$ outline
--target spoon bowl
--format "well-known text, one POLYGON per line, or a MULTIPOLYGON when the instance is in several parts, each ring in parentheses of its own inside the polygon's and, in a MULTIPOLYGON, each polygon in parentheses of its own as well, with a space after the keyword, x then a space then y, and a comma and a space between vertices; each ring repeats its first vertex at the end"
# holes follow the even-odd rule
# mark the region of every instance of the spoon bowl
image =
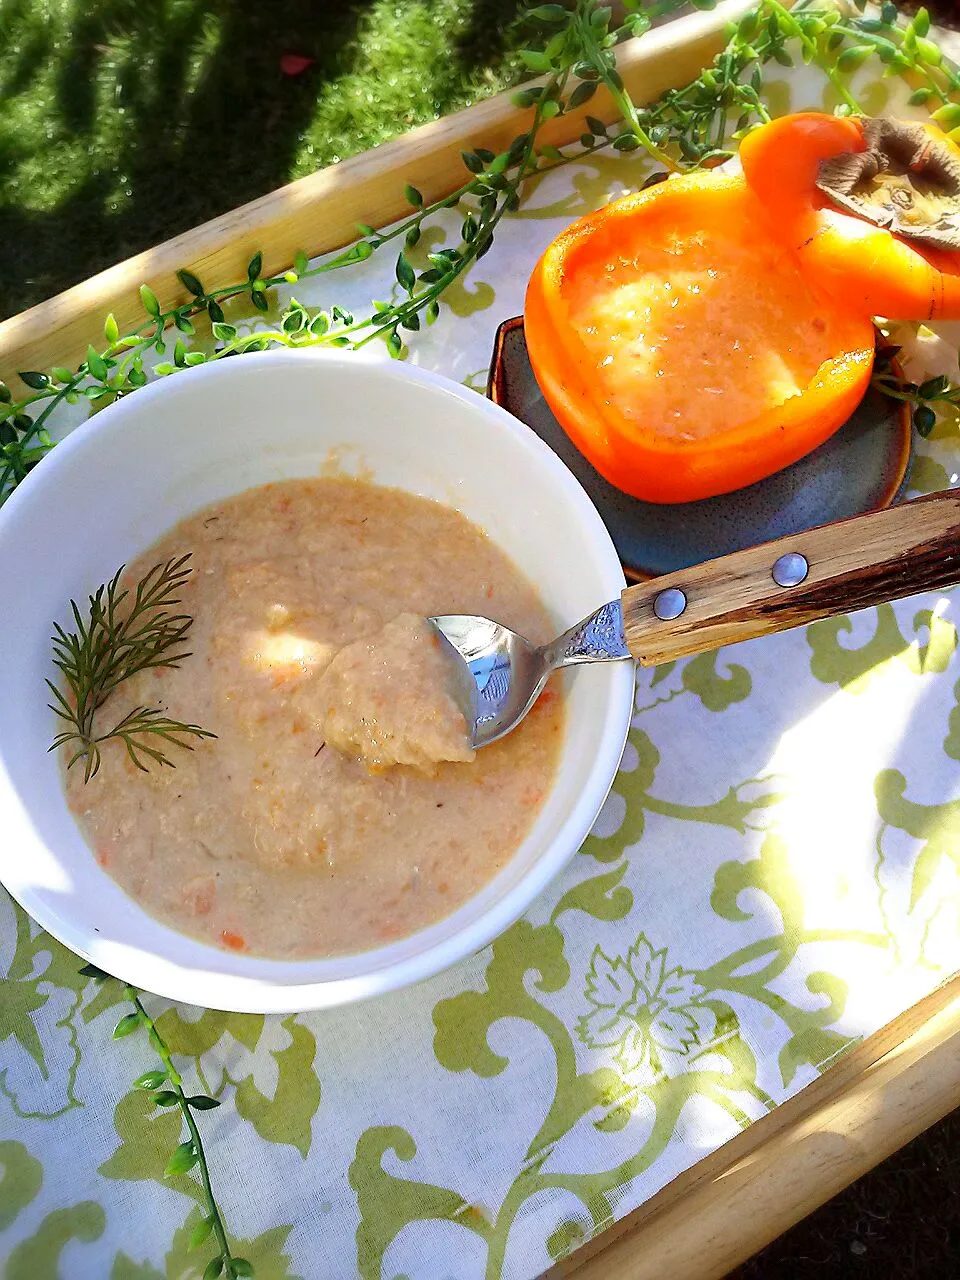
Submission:
POLYGON ((443 615, 428 619, 453 651, 458 699, 471 729, 471 743, 476 748, 488 745, 506 735, 522 721, 536 701, 551 673, 558 668, 590 661, 621 660, 633 657, 624 640, 622 608, 619 600, 608 603, 550 643, 539 647, 495 620, 476 615, 443 615))

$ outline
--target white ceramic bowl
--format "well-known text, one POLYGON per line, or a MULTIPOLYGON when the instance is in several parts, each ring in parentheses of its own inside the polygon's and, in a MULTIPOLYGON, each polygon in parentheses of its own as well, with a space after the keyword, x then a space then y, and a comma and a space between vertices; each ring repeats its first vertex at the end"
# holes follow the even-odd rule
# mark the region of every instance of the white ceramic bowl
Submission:
POLYGON ((288 962, 227 953, 180 934, 146 914, 98 865, 68 812, 55 757, 46 751, 56 729, 43 681, 51 675, 51 622, 69 622, 68 601, 84 597, 181 519, 204 505, 267 481, 315 475, 334 449, 344 468, 369 467, 374 480, 451 504, 483 527, 539 587, 559 626, 569 625, 620 592, 624 579, 611 541, 587 495, 555 455, 524 425, 476 393, 433 374, 396 363, 363 363, 348 353, 260 353, 201 367, 152 384, 95 417, 60 444, 0 510, 0 647, 7 675, 0 717, 0 880, 36 920, 77 954, 137 986, 176 1000, 234 1011, 283 1012, 325 1007, 381 993, 430 976, 484 946, 517 919, 576 852, 602 805, 619 763, 632 710, 633 664, 611 663, 582 667, 569 683, 568 724, 557 779, 532 830, 507 867, 477 895, 443 921, 389 946, 341 958, 288 962))

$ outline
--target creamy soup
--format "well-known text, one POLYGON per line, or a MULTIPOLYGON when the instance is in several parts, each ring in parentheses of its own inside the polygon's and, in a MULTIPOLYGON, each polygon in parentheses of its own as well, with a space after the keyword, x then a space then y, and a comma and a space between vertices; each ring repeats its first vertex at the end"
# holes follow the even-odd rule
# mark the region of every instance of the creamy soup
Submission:
POLYGON ((100 772, 85 785, 81 765, 67 773, 68 800, 102 866, 147 910, 184 932, 220 946, 278 958, 319 957, 363 950, 403 937, 451 913, 503 868, 528 831, 554 777, 563 731, 563 699, 549 687, 525 723, 498 743, 473 752, 447 657, 425 618, 455 612, 487 614, 541 643, 556 631, 534 588, 482 530, 448 507, 396 490, 347 479, 315 479, 265 485, 204 510, 181 523, 129 568, 123 579, 132 584, 156 563, 190 552, 193 569, 181 605, 194 619, 187 658, 179 668, 144 671, 119 687, 101 711, 105 724, 134 706, 157 706, 178 720, 200 724, 218 735, 191 751, 170 749, 175 767, 137 771, 118 742, 106 742, 100 772))

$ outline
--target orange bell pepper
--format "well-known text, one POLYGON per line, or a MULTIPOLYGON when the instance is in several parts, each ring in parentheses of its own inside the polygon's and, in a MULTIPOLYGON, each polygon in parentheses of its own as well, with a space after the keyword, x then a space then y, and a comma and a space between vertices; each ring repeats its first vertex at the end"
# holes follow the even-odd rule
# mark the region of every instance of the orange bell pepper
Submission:
POLYGON ((567 228, 547 249, 529 281, 524 312, 528 356, 545 398, 576 446, 612 484, 637 498, 658 502, 685 502, 735 490, 774 473, 815 449, 846 421, 866 391, 874 362, 873 314, 898 314, 876 303, 902 300, 912 315, 960 314, 960 255, 910 245, 850 213, 834 211, 816 185, 822 160, 865 148, 860 122, 810 114, 787 117, 748 134, 741 148, 743 174, 695 172, 619 200, 567 228))

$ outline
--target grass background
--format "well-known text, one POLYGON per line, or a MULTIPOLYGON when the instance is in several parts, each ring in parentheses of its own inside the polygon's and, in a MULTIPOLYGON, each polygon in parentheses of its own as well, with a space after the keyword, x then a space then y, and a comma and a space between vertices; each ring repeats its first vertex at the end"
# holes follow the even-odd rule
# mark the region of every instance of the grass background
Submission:
MULTIPOLYGON (((473 101, 521 78, 515 54, 524 39, 517 21, 524 0, 288 0, 270 5, 240 0, 0 0, 0 317, 14 313, 127 256, 289 181, 473 101), (313 59, 312 67, 294 78, 283 73, 281 59, 289 53, 313 59)), ((738 1280, 789 1280, 817 1275, 820 1280, 937 1280, 960 1273, 960 1123, 959 1112, 913 1143, 777 1241, 736 1273, 738 1280)), ((956 19, 958 0, 927 3, 942 21, 956 19)))

